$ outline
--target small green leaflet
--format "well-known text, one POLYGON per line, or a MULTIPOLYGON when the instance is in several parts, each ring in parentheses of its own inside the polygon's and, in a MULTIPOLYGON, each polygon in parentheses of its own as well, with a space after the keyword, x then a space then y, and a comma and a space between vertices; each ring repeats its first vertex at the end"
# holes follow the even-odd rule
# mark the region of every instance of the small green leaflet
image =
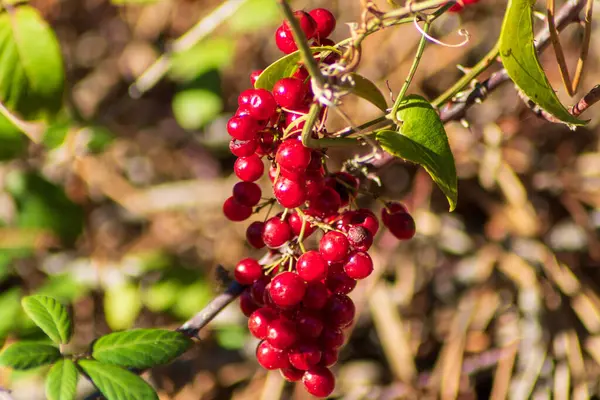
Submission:
POLYGON ((26 370, 52 363, 62 357, 58 348, 52 345, 32 342, 17 342, 5 349, 0 355, 0 364, 18 370, 26 370))
MULTIPOLYGON (((26 120, 46 119, 54 116, 61 107, 64 82, 64 67, 58 41, 53 31, 34 8, 24 5, 15 8, 13 12, 0 12, 0 73, 0 100, 11 113, 15 113, 26 120)), ((5 121, 5 116, 0 116, 5 121)))
POLYGON ((158 396, 152 387, 141 378, 131 372, 119 367, 91 360, 79 360, 78 364, 104 396, 109 400, 158 400, 158 396))
POLYGON ((507 9, 502 28, 500 39, 500 55, 504 66, 509 76, 520 90, 531 100, 540 107, 565 123, 571 125, 583 125, 587 123, 571 115, 561 103, 551 86, 538 60, 534 45, 533 24, 533 7, 535 2, 531 0, 509 0, 507 9))
MULTIPOLYGON (((300 52, 298 51, 287 55, 274 62, 263 71, 258 78, 255 84, 255 88, 260 89, 265 89, 271 91, 276 82, 283 78, 292 76, 296 70, 297 70, 302 59, 300 52)), ((340 52, 333 47, 327 46, 322 47, 312 47, 311 50, 314 53, 325 51, 329 51, 340 52)))
POLYGON ((374 83, 368 79, 356 73, 351 74, 355 84, 352 93, 370 102, 377 107, 383 111, 386 111, 387 107, 387 102, 384 96, 374 83))
POLYGON ((38 295, 23 297, 21 303, 26 313, 56 344, 65 344, 69 342, 72 331, 71 319, 66 308, 55 299, 47 296, 38 295))
POLYGON ((107 363, 118 365, 123 367, 143 369, 169 362, 183 353, 191 346, 192 341, 184 335, 175 331, 156 329, 137 329, 128 331, 114 333, 101 337, 94 343, 92 356, 97 360, 107 363))
POLYGON ((429 102, 419 95, 408 95, 403 101, 398 113, 398 119, 403 121, 400 131, 384 130, 378 132, 376 138, 384 150, 397 157, 422 165, 446 196, 450 206, 450 211, 455 209, 457 201, 457 177, 454 159, 451 151, 443 124, 438 115, 429 102))
POLYGON ((50 370, 46 378, 46 395, 48 400, 71 400, 75 399, 77 385, 79 374, 74 363, 68 359, 63 359, 54 364, 50 370))

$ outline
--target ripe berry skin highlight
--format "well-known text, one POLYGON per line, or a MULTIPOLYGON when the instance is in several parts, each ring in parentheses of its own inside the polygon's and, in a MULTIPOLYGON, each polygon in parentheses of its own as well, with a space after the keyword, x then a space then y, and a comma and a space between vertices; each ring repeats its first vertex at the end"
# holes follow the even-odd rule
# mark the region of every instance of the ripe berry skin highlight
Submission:
POLYGON ((296 266, 298 275, 307 282, 315 281, 319 281, 327 277, 328 267, 326 262, 318 251, 311 250, 301 255, 298 260, 296 266))
POLYGON ((236 266, 234 272, 234 276, 237 282, 243 285, 249 285, 253 283, 257 280, 263 275, 262 266, 255 259, 247 258, 240 261, 236 266))
POLYGON ((223 207, 223 212, 227 219, 237 222, 242 221, 248 218, 252 213, 252 208, 237 202, 233 196, 231 196, 224 202, 223 207))
POLYGON ((253 182, 259 179, 262 175, 264 171, 264 166, 262 161, 259 157, 255 155, 250 155, 252 156, 238 158, 234 164, 234 171, 237 177, 246 182, 253 182))
POLYGON ((266 245, 271 248, 277 248, 281 246, 291 239, 292 237, 291 229, 290 228, 286 221, 281 221, 281 217, 275 216, 268 220, 265 224, 263 232, 263 240, 266 245))
POLYGON ((319 243, 319 251, 324 260, 332 262, 343 261, 347 255, 349 247, 349 242, 345 235, 339 232, 334 231, 330 231, 322 237, 319 243))
POLYGON ((336 20, 333 14, 329 10, 322 8, 318 8, 309 12, 310 15, 314 20, 317 26, 316 29, 316 36, 323 39, 327 38, 331 34, 335 28, 336 24, 336 20))
POLYGON ((252 118, 248 116, 234 116, 228 121, 227 128, 227 133, 235 139, 243 141, 251 140, 255 138, 259 130, 259 126, 257 122, 252 118))
POLYGON ((328 368, 320 366, 312 368, 305 373, 302 379, 304 386, 309 393, 317 397, 327 397, 332 393, 335 386, 335 379, 332 373, 328 368))
POLYGON ((307 87, 302 80, 295 78, 284 78, 275 83, 273 90, 273 96, 278 105, 281 107, 289 109, 295 109, 302 106, 308 91, 307 87))
POLYGON ((281 307, 291 307, 301 302, 304 296, 306 289, 306 283, 297 274, 290 272, 284 272, 274 277, 270 285, 269 293, 275 304, 281 307))

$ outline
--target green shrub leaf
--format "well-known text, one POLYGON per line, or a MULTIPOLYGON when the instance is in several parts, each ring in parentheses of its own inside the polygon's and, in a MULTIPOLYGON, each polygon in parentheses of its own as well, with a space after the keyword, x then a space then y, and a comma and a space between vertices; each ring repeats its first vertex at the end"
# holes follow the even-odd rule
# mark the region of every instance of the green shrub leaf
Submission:
POLYGON ((451 151, 443 124, 438 115, 429 102, 420 96, 410 94, 402 103, 398 113, 398 119, 403 121, 400 131, 385 130, 377 132, 377 139, 384 150, 397 157, 422 165, 447 197, 451 211, 456 207, 457 197, 457 177, 454 159, 451 151))
POLYGON ((192 341, 180 332, 158 329, 138 329, 129 331, 113 333, 101 337, 94 343, 92 356, 100 361, 125 367, 142 369, 157 365, 166 363, 179 356, 191 346, 192 341))
POLYGON ((19 317, 21 314, 20 302, 21 294, 21 288, 15 287, 0 293, 0 342, 11 332, 17 329, 19 322, 19 317))
POLYGON ((72 331, 72 325, 70 316, 66 308, 55 299, 51 297, 39 295, 24 297, 21 302, 26 314, 57 344, 66 344, 70 339, 72 331))
POLYGON ((189 89, 180 91, 173 97, 172 105, 174 116, 181 127, 188 130, 193 130, 201 128, 207 123, 215 119, 223 109, 223 101, 220 95, 209 90, 197 88, 198 89, 189 89))
MULTIPOLYGON (((255 88, 259 89, 262 88, 271 91, 277 81, 283 78, 292 76, 299 67, 299 63, 301 62, 301 55, 299 51, 287 55, 274 62, 262 71, 255 84, 255 88)), ((314 53, 325 51, 332 51, 339 52, 333 47, 326 46, 322 47, 312 47, 311 50, 314 53)))
POLYGON ((356 73, 353 73, 352 76, 355 84, 352 93, 368 101, 383 111, 385 111, 387 107, 387 103, 385 97, 373 82, 366 78, 356 73))
POLYGON ((153 388, 140 377, 126 370, 119 367, 91 360, 79 360, 78 364, 89 377, 93 383, 108 400, 158 400, 158 397, 153 388))
MULTIPOLYGON (((61 107, 64 81, 64 67, 58 41, 52 30, 34 8, 25 5, 16 8, 11 12, 0 12, 0 72, 0 101, 7 107, 10 112, 15 113, 26 120, 46 119, 54 116, 61 107)), ((0 116, 1 119, 6 120, 5 116, 0 116)))
POLYGON ((128 282, 124 284, 107 288, 105 292, 104 301, 104 307, 106 320, 110 328, 114 330, 122 330, 130 328, 134 323, 142 308, 141 295, 138 286, 128 282))
POLYGON ((571 115, 561 103, 551 86, 538 60, 534 45, 533 22, 533 7, 535 3, 530 0, 509 0, 500 38, 500 55, 504 66, 509 76, 523 93, 532 101, 540 107, 565 123, 572 125, 583 125, 587 123, 571 115))
POLYGON ((5 349, 0 355, 0 364, 18 370, 24 370, 33 368, 52 363, 62 357, 58 348, 52 345, 33 342, 17 342, 5 349))
POLYGON ((46 395, 49 400, 71 400, 75 399, 77 385, 79 373, 74 363, 68 359, 64 359, 57 362, 50 370, 46 378, 46 395))

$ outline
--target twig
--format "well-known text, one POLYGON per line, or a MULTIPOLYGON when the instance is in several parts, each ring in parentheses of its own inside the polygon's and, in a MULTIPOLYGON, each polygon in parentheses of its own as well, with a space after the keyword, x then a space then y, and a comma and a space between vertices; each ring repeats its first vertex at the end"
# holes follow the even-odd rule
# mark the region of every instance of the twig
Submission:
POLYGON ((11 123, 26 135, 33 142, 39 144, 47 127, 45 123, 41 122, 31 122, 25 121, 20 118, 12 112, 0 101, 0 115, 2 115, 11 123))
POLYGON ((188 50, 210 34, 220 25, 237 11, 247 0, 227 0, 208 15, 201 20, 188 31, 177 39, 172 42, 167 51, 156 60, 129 88, 129 93, 131 97, 138 98, 155 85, 168 71, 170 67, 172 54, 188 50))
POLYGON ((587 109, 600 100, 600 83, 590 90, 583 98, 570 108, 569 112, 574 116, 578 116, 582 113, 587 109))

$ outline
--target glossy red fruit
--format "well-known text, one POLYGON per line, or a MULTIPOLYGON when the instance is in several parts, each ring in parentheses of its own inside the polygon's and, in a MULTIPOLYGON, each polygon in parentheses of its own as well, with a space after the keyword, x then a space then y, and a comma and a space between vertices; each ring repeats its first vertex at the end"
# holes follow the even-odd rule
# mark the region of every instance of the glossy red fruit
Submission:
POLYGON ((312 368, 305 373, 302 380, 307 392, 317 397, 326 397, 330 395, 335 387, 335 378, 332 372, 328 368, 320 366, 312 368))
POLYGON ((264 307, 258 309, 251 314, 248 320, 248 327, 251 334, 255 337, 259 339, 265 339, 267 336, 269 331, 269 327, 272 322, 278 319, 277 312, 271 308, 264 307))
POLYGON ((236 139, 232 139, 229 144, 229 148, 231 153, 238 157, 242 157, 249 156, 255 153, 258 146, 258 143, 256 139, 247 140, 245 141, 241 141, 236 139))
POLYGON ((351 225, 347 230, 347 237, 351 247, 356 250, 364 251, 368 251, 373 243, 373 237, 370 231, 362 226, 358 225, 351 225))
POLYGON ((358 192, 359 186, 359 180, 354 176, 345 172, 338 172, 327 177, 325 181, 327 186, 331 187, 340 195, 341 205, 343 207, 349 204, 350 199, 356 197, 358 192))
POLYGON ((310 75, 305 67, 300 67, 294 73, 292 77, 300 80, 304 82, 308 82, 307 81, 310 76, 310 75))
POLYGON ((294 236, 299 236, 302 230, 302 226, 304 225, 304 232, 303 237, 306 238, 310 236, 316 229, 316 227, 311 225, 307 220, 305 221, 298 213, 294 211, 294 212, 290 213, 288 218, 288 222, 294 236))
POLYGON ((290 382, 296 382, 302 379, 304 372, 305 371, 299 370, 293 367, 288 367, 290 368, 284 368, 280 370, 280 372, 284 379, 285 379, 290 382))
POLYGON ((243 285, 249 285, 253 283, 260 278, 263 274, 262 266, 258 262, 258 261, 252 258, 245 258, 238 262, 234 270, 234 274, 235 280, 239 283, 243 285))
POLYGON ((322 316, 314 311, 304 309, 300 309, 296 315, 295 319, 298 335, 300 338, 304 338, 317 339, 321 334, 324 328, 324 324, 322 318, 322 316))
POLYGON ((296 274, 291 272, 284 272, 277 275, 271 282, 269 290, 269 294, 276 305, 284 308, 293 306, 301 302, 305 294, 306 288, 306 282, 296 274))
POLYGON ((292 132, 296 132, 300 134, 305 124, 305 121, 300 121, 302 122, 295 123, 296 120, 302 117, 308 113, 309 109, 307 106, 302 106, 294 110, 294 112, 285 112, 285 127, 287 128, 293 124, 292 132))
POLYGON ((334 15, 328 10, 323 8, 318 8, 308 12, 313 19, 317 25, 315 37, 317 37, 322 40, 326 38, 332 33, 335 28, 336 24, 336 19, 334 15))
POLYGON ((363 251, 353 251, 348 255, 347 261, 344 265, 344 271, 350 278, 359 280, 368 277, 372 273, 373 269, 373 262, 369 254, 363 251))
POLYGON ((264 305, 264 294, 266 290, 267 285, 270 283, 271 279, 269 276, 264 276, 264 275, 253 283, 251 287, 250 286, 250 291, 252 298, 256 303, 260 305, 264 305))
POLYGON ((256 352, 256 356, 257 360, 262 367, 268 370, 273 370, 283 368, 287 368, 290 366, 288 358, 287 351, 275 348, 270 344, 266 341, 262 341, 258 346, 256 352))
POLYGON ((325 327, 320 337, 319 342, 324 349, 337 349, 343 346, 345 340, 344 335, 341 329, 333 327, 325 327))
POLYGON ((480 0, 458 0, 453 6, 449 8, 448 12, 459 12, 463 10, 465 6, 466 6, 477 3, 480 0))
POLYGON ((317 310, 322 309, 325 305, 329 297, 329 293, 324 283, 318 281, 314 282, 309 282, 307 285, 305 295, 301 304, 308 309, 317 310))
POLYGON ((254 70, 250 75, 250 81, 252 86, 254 87, 258 78, 263 71, 264 70, 254 70))
POLYGON ((416 229, 414 220, 402 204, 395 202, 388 202, 382 212, 382 222, 395 237, 401 240, 406 240, 411 238, 415 235, 416 229))
POLYGON ((320 348, 314 343, 310 342, 303 342, 296 345, 289 349, 289 361, 292 366, 298 369, 302 370, 306 370, 318 364, 321 358, 322 353, 320 348))
MULTIPOLYGON (((299 24, 302 31, 307 39, 314 37, 317 30, 317 23, 310 14, 300 10, 294 12, 294 16, 295 16, 299 24)), ((284 30, 291 35, 291 29, 288 22, 284 20, 283 27, 284 30)))
POLYGON ((307 171, 307 173, 305 181, 305 185, 306 189, 307 199, 314 199, 319 196, 319 194, 323 191, 324 185, 324 181, 323 177, 317 174, 309 173, 311 171, 307 171))
POLYGON ((341 206, 341 199, 338 193, 332 188, 326 186, 317 196, 309 199, 309 209, 319 215, 324 217, 329 216, 336 213, 341 206))
POLYGON ((264 248, 265 244, 262 238, 264 227, 264 223, 261 221, 253 221, 248 227, 246 231, 246 238, 248 243, 254 248, 259 249, 264 248))
POLYGON ((281 205, 286 208, 294 208, 298 207, 304 203, 306 199, 306 195, 304 182, 289 179, 283 176, 279 176, 275 182, 273 188, 274 196, 281 205))
POLYGON ((264 166, 262 160, 256 155, 250 155, 252 156, 242 157, 238 158, 234 164, 234 171, 237 177, 246 182, 253 182, 259 179, 263 175, 264 171, 264 166))
POLYGON ((351 324, 355 315, 355 306, 351 299, 347 295, 333 294, 328 300, 323 310, 324 316, 324 321, 329 325, 333 327, 345 327, 351 324))
POLYGON ((290 31, 286 31, 282 25, 276 30, 275 37, 275 42, 280 51, 286 54, 292 53, 298 50, 297 46, 294 41, 293 36, 290 31))
POLYGON ((272 94, 268 90, 262 89, 251 89, 251 93, 250 93, 247 106, 250 114, 255 120, 269 120, 276 112, 277 108, 277 104, 272 94))
POLYGON ((341 271, 342 272, 335 272, 329 274, 326 280, 326 285, 329 291, 333 293, 340 294, 349 294, 356 286, 356 281, 348 276, 345 272, 341 271))
POLYGON ((311 160, 311 151, 303 145, 301 141, 296 139, 288 139, 281 143, 277 151, 275 159, 280 166, 280 167, 292 172, 299 173, 304 173, 311 160))
POLYGON ((270 322, 267 337, 268 342, 274 347, 281 349, 285 349, 293 345, 296 341, 298 337, 295 323, 287 319, 280 318, 270 322))
POLYGON ((227 127, 227 131, 233 138, 238 140, 245 141, 255 139, 260 128, 260 127, 256 120, 249 116, 233 116, 228 122, 227 127))
POLYGON ((261 307, 252 299, 251 294, 249 289, 244 290, 240 296, 240 309, 245 316, 248 317, 254 312, 261 307))
POLYGON ((338 360, 338 351, 334 349, 328 349, 324 351, 323 351, 320 363, 319 362, 319 366, 330 367, 336 364, 338 360))
POLYGON ((232 196, 225 200, 223 207, 223 212, 226 218, 232 221, 237 222, 242 221, 250 217, 252 213, 252 208, 248 206, 241 204, 235 200, 236 199, 232 196))
POLYGON ((265 226, 263 232, 263 240, 266 245, 270 248, 278 248, 284 244, 292 238, 292 234, 291 229, 286 221, 282 221, 279 216, 275 216, 266 221, 265 226))
POLYGON ((307 85, 300 79, 290 77, 288 78, 284 78, 276 82, 273 88, 273 97, 279 106, 288 109, 294 109, 303 105, 308 89, 307 85))
POLYGON ((241 204, 252 207, 258 204, 261 198, 262 193, 259 186, 252 182, 237 182, 233 187, 233 197, 241 204))
POLYGON ((277 149, 279 145, 280 141, 276 139, 274 134, 272 130, 268 129, 259 132, 257 138, 257 145, 256 154, 261 157, 267 155, 272 155, 277 149))
POLYGON ((318 251, 311 250, 301 255, 298 259, 296 267, 298 275, 307 282, 315 281, 319 281, 327 277, 328 267, 326 262, 318 251))
POLYGON ((345 235, 336 231, 329 231, 321 239, 319 243, 319 252, 325 261, 336 262, 345 260, 349 249, 349 242, 345 235))

